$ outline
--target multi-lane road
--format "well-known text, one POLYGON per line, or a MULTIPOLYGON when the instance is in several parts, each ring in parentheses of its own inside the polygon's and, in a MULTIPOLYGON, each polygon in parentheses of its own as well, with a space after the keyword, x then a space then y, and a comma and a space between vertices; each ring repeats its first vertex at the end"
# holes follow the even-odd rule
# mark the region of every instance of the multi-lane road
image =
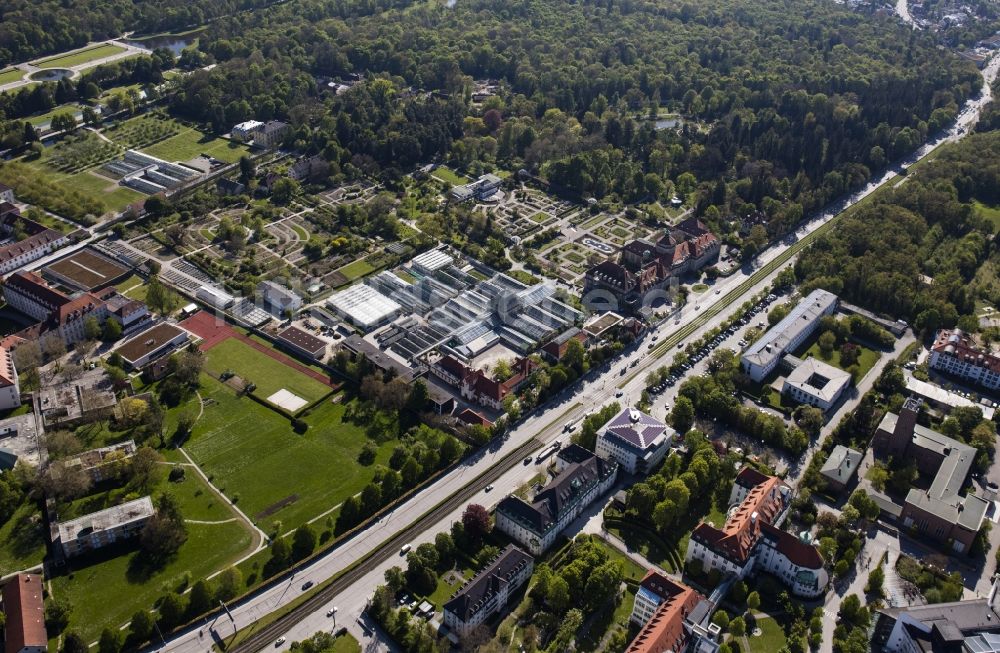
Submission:
MULTIPOLYGON (((389 567, 404 563, 398 552, 400 544, 431 542, 436 534, 450 528, 468 502, 493 503, 537 474, 535 465, 522 465, 523 456, 563 436, 563 424, 580 420, 587 411, 614 401, 633 403, 639 398, 648 370, 669 363, 678 343, 717 326, 737 311, 742 303, 768 286, 779 271, 792 262, 795 255, 823 230, 832 228, 834 218, 898 176, 896 171, 889 171, 860 191, 803 224, 793 237, 763 252, 753 268, 743 270, 717 283, 697 301, 692 301, 681 311, 679 321, 670 318, 614 363, 592 373, 558 400, 535 412, 509 433, 505 441, 463 463, 354 537, 333 548, 294 574, 266 587, 204 623, 182 632, 154 648, 173 653, 191 653, 210 650, 214 644, 228 646, 237 630, 257 631, 235 647, 240 651, 279 650, 319 630, 344 625, 362 640, 369 635, 357 622, 365 604, 389 567), (336 576, 332 584, 314 592, 304 605, 267 626, 258 623, 303 596, 302 586, 308 581, 319 587, 336 576), (275 647, 274 636, 285 635, 287 642, 275 647), (489 494, 483 489, 488 482, 495 486, 489 494), (335 618, 326 614, 337 606, 335 618), (650 350, 654 333, 658 343, 650 350)), ((982 107, 991 99, 989 84, 996 77, 1000 59, 993 60, 984 72, 987 83, 981 96, 967 102, 954 127, 922 148, 903 164, 904 168, 924 157, 942 143, 962 138, 975 122, 982 107)))

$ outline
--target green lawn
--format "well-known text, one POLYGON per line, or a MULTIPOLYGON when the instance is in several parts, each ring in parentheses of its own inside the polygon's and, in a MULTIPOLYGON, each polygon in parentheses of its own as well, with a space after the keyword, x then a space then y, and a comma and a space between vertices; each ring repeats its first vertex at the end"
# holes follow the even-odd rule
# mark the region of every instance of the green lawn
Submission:
POLYGON ((695 284, 691 287, 691 291, 695 293, 703 293, 708 290, 708 286, 705 284, 698 283, 700 284, 695 284))
POLYGON ((296 233, 300 240, 308 241, 309 237, 308 233, 305 229, 298 225, 294 224, 289 224, 290 228, 296 233))
MULTIPOLYGON (((448 601, 455 592, 458 591, 463 584, 461 581, 451 584, 446 581, 446 577, 451 577, 451 572, 444 572, 438 578, 437 585, 435 591, 426 598, 431 603, 439 610, 443 609, 444 603, 448 601)), ((475 571, 468 569, 457 570, 463 577, 466 580, 470 579, 475 575, 475 571)))
POLYGON ((54 594, 68 600, 72 607, 69 629, 76 631, 87 641, 97 640, 103 627, 123 625, 140 608, 148 609, 167 589, 179 589, 188 573, 192 579, 201 578, 230 565, 244 553, 251 543, 251 537, 245 526, 237 521, 221 524, 187 524, 188 538, 176 556, 162 568, 148 572, 140 561, 141 553, 137 551, 125 552, 115 557, 76 568, 66 574, 52 579, 54 594))
POLYGON ((353 636, 348 633, 345 633, 334 640, 333 647, 326 653, 361 653, 362 649, 360 643, 353 636))
MULTIPOLYGON (((976 200, 973 200, 973 205, 976 211, 984 218, 990 221, 996 229, 1000 228, 1000 207, 986 205, 976 200)), ((2 76, 0 76, 0 83, 2 83, 2 76)))
POLYGON ((206 354, 205 369, 217 376, 226 370, 231 370, 238 376, 257 385, 256 395, 265 400, 274 393, 283 388, 312 403, 331 391, 329 387, 318 381, 299 372, 234 338, 230 338, 211 348, 206 354))
MULTIPOLYGON (((44 157, 31 161, 20 160, 35 176, 36 181, 41 183, 53 193, 57 194, 61 191, 68 193, 76 192, 101 204, 105 212, 121 210, 130 204, 146 197, 146 195, 123 186, 119 186, 115 181, 99 175, 91 169, 70 174, 61 172, 46 164, 44 157)), ((2 179, 17 190, 18 183, 16 175, 2 179)), ((2 170, 10 168, 12 164, 7 164, 2 170)))
POLYGON ((204 153, 215 158, 228 162, 235 162, 248 151, 246 146, 223 139, 206 135, 195 129, 188 127, 178 134, 143 149, 148 154, 169 161, 188 161, 204 153))
POLYGON ((747 638, 750 644, 750 649, 751 653, 774 653, 781 650, 786 645, 786 638, 783 629, 772 617, 757 619, 757 625, 762 631, 761 636, 754 636, 750 633, 747 634, 747 638))
POLYGON ((374 267, 367 263, 365 259, 359 259, 337 270, 350 280, 354 280, 362 277, 374 271, 374 267))
POLYGON ((25 74, 23 70, 13 68, 9 68, 0 72, 0 85, 6 85, 21 80, 25 74))
POLYGON ((31 567, 41 562, 46 553, 46 534, 42 513, 34 503, 26 503, 19 507, 8 521, 0 526, 0 568, 4 574, 31 567))
MULTIPOLYGON (((857 363, 858 368, 858 372, 854 381, 856 382, 863 378, 866 373, 873 367, 880 357, 879 352, 873 350, 863 346, 859 345, 860 353, 857 363)), ((839 347, 835 347, 828 358, 823 356, 817 339, 810 347, 808 347, 801 357, 806 358, 810 356, 816 357, 819 360, 835 367, 846 370, 846 366, 842 365, 840 360, 841 356, 839 347)))
POLYGON ((75 116, 77 112, 82 111, 82 106, 75 104, 63 104, 45 113, 29 117, 28 122, 36 128, 40 125, 50 122, 52 118, 56 115, 69 113, 75 116))
POLYGON ((449 168, 442 166, 440 166, 432 172, 432 176, 442 181, 448 182, 453 185, 462 185, 467 184, 470 180, 465 176, 457 174, 449 168))
MULTIPOLYGON (((363 428, 343 421, 344 406, 326 402, 304 418, 310 427, 303 435, 296 435, 287 419, 247 398, 237 398, 229 388, 206 376, 202 379, 202 396, 215 402, 207 407, 185 449, 224 492, 231 498, 237 495, 240 507, 267 531, 279 520, 283 531, 292 529, 336 505, 362 489, 374 477, 375 465, 365 467, 356 463, 357 457, 368 438, 363 428), (278 506, 279 502, 288 502, 284 507, 278 506)), ((385 464, 396 442, 391 440, 380 446, 376 463, 385 464)))
POLYGON ((537 223, 541 223, 547 220, 549 217, 548 215, 542 212, 538 212, 529 217, 531 220, 537 223))
POLYGON ((58 55, 37 61, 32 64, 38 67, 46 69, 55 68, 66 68, 76 66, 124 52, 124 48, 118 46, 107 44, 101 44, 92 47, 62 55, 58 55))

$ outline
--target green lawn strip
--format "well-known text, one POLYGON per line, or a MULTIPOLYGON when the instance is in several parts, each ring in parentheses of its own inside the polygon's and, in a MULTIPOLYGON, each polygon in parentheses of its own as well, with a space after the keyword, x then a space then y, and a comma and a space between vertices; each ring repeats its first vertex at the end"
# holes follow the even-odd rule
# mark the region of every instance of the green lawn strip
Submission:
POLYGON ((64 68, 76 66, 124 52, 126 49, 119 46, 108 44, 102 44, 67 54, 58 55, 37 61, 32 63, 35 67, 46 69, 55 68, 64 68))
POLYGON ((376 269, 368 263, 365 259, 359 259, 337 270, 350 280, 354 280, 364 276, 376 269))
POLYGON ((467 177, 458 174, 448 168, 442 166, 437 168, 432 172, 432 176, 442 181, 455 185, 464 185, 470 181, 467 177))
MULTIPOLYGON (((292 430, 289 420, 247 398, 237 398, 231 389, 208 377, 203 377, 201 395, 215 402, 207 407, 184 448, 228 497, 237 499, 238 505, 267 531, 280 521, 283 531, 291 530, 337 505, 347 498, 361 491, 374 477, 375 465, 361 466, 355 461, 368 438, 362 428, 343 421, 344 405, 325 402, 304 418, 310 428, 301 436, 292 430)), ((375 462, 385 465, 396 442, 392 440, 380 446, 375 462)))
POLYGON ((71 114, 75 116, 78 112, 82 111, 83 106, 74 104, 69 104, 65 105, 61 105, 47 112, 30 117, 26 120, 34 127, 50 122, 54 116, 64 114, 71 114))
POLYGON ((445 578, 452 577, 452 571, 442 573, 438 578, 437 585, 434 592, 425 598, 435 606, 437 610, 442 610, 444 603, 448 601, 456 591, 460 589, 466 580, 470 579, 477 573, 472 569, 453 570, 462 575, 463 579, 451 584, 445 578))
POLYGON ((73 564, 68 572, 51 580, 54 595, 68 600, 72 609, 68 628, 79 633, 87 642, 96 640, 104 627, 117 627, 129 620, 137 609, 149 609, 167 589, 180 589, 187 574, 193 579, 203 578, 218 570, 226 568, 242 555, 251 544, 251 534, 240 521, 221 524, 187 524, 188 537, 176 556, 162 568, 150 572, 145 570, 140 560, 143 555, 137 550, 123 551, 120 555, 88 564, 82 560, 73 564))
POLYGON ((32 567, 41 563, 46 553, 46 534, 43 517, 37 503, 25 503, 16 510, 9 520, 0 526, 0 569, 5 574, 32 567))
POLYGON ((1000 207, 994 206, 989 206, 980 202, 977 200, 973 200, 973 205, 978 213, 984 218, 990 221, 993 225, 994 229, 1000 228, 1000 207))
POLYGON ((211 348, 206 354, 205 369, 217 377, 227 370, 231 370, 245 381, 253 382, 257 387, 255 395, 265 400, 274 393, 284 388, 311 403, 319 399, 331 391, 330 387, 270 357, 238 339, 230 338, 211 348))
POLYGON ((46 227, 67 234, 77 229, 77 227, 44 212, 39 212, 31 219, 46 227))
POLYGON ((144 280, 136 274, 132 274, 122 282, 118 283, 115 287, 119 292, 123 292, 137 285, 144 283, 144 280))
POLYGON ((309 239, 309 235, 307 231, 302 227, 293 223, 288 224, 292 230, 297 234, 300 240, 306 241, 309 239))
POLYGON ((348 633, 345 633, 335 639, 332 647, 326 653, 361 653, 362 649, 358 640, 348 633))
POLYGON ((747 638, 750 644, 750 649, 751 653, 774 653, 783 649, 786 643, 786 639, 785 634, 781 626, 771 617, 757 619, 757 626, 762 631, 759 636, 755 636, 751 633, 747 633, 747 638))
POLYGON ((24 77, 25 73, 24 71, 16 68, 9 68, 0 72, 0 85, 4 85, 19 81, 24 77))
POLYGON ((172 162, 178 161, 182 162, 190 160, 202 154, 207 154, 215 158, 232 163, 248 152, 246 146, 227 140, 206 135, 195 129, 189 127, 177 134, 141 150, 148 154, 172 162))

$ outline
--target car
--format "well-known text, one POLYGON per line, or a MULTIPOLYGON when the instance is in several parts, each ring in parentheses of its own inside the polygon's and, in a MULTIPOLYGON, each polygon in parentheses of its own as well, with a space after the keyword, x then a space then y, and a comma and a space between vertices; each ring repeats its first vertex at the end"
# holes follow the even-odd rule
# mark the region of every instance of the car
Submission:
POLYGON ((335 607, 327 611, 326 615, 327 617, 331 617, 337 612, 337 608, 335 607))
POLYGON ((408 543, 401 547, 400 554, 401 556, 405 555, 412 549, 412 545, 408 543))
POLYGON ((622 397, 624 393, 623 392, 622 390, 618 390, 615 394, 615 397, 618 398, 622 397))
POLYGON ((651 349, 655 346, 655 342, 650 342, 647 347, 647 349, 651 349))
POLYGON ((493 490, 494 489, 494 485, 492 484, 488 484, 485 488, 485 492, 489 492, 493 490))
POLYGON ((717 295, 721 293, 721 289, 716 289, 715 292, 716 296, 717 295))
POLYGON ((997 492, 1000 488, 996 482, 990 481, 986 484, 986 485, 988 489, 994 492, 997 492))
POLYGON ((575 425, 572 421, 568 422, 564 425, 564 432, 572 432, 576 429, 576 425, 575 425))
POLYGON ((524 459, 523 464, 526 465, 530 465, 533 460, 533 456, 529 456, 524 459))
POLYGON ((631 362, 630 367, 635 367, 639 364, 639 360, 638 359, 631 362))
POLYGON ((275 647, 279 647, 285 643, 286 642, 286 638, 285 636, 281 636, 276 640, 274 645, 275 647))
POLYGON ((685 343, 682 341, 683 342, 679 342, 677 346, 677 349, 683 349, 685 343))
POLYGON ((309 589, 314 585, 313 581, 306 581, 301 587, 301 591, 305 591, 309 589))

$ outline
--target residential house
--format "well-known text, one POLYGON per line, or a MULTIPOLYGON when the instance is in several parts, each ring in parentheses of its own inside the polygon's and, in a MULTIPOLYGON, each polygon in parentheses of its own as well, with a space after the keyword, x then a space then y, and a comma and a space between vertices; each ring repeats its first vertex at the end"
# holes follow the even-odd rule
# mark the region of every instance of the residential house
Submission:
POLYGON ((2 587, 3 611, 5 616, 4 633, 4 653, 48 653, 48 639, 45 624, 44 601, 44 581, 42 576, 37 574, 18 573, 13 575, 2 587))
POLYGON ((430 372, 450 385, 458 388, 462 397, 498 411, 503 410, 503 402, 505 398, 520 389, 538 365, 528 357, 519 358, 512 364, 513 376, 502 382, 493 380, 482 370, 474 370, 450 355, 442 357, 430 367, 430 372))
POLYGON ((66 558, 72 557, 96 550, 117 542, 133 538, 139 534, 155 513, 153 505, 149 495, 126 503, 93 513, 68 521, 55 524, 53 528, 57 539, 53 544, 66 558))
POLYGON ((970 335, 957 328, 939 330, 931 349, 929 364, 930 368, 978 385, 990 390, 1000 389, 1000 358, 987 349, 980 347, 970 335))
POLYGON ((754 382, 761 382, 776 368, 782 357, 793 352, 809 338, 817 328, 822 317, 833 314, 838 304, 838 297, 832 293, 818 288, 803 299, 780 321, 747 349, 741 357, 741 368, 754 382))
POLYGON ((238 124, 232 128, 230 135, 232 139, 242 142, 248 142, 256 138, 257 133, 264 125, 261 121, 250 120, 238 124))
POLYGON ((291 131, 292 129, 290 125, 284 122, 275 120, 271 120, 256 130, 254 137, 254 144, 266 148, 274 148, 281 144, 291 131))
POLYGON ((862 452, 840 445, 836 445, 824 464, 820 471, 827 489, 834 493, 843 493, 853 479, 864 456, 862 452))

